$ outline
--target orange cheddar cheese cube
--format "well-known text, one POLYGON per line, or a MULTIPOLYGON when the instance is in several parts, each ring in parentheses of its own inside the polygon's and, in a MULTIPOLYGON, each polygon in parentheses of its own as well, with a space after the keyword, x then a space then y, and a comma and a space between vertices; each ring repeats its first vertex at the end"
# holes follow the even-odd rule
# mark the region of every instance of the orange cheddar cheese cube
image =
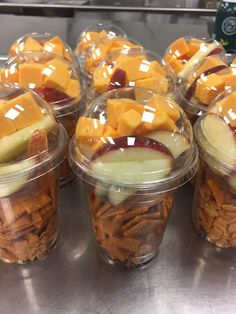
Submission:
POLYGON ((72 98, 75 98, 79 96, 80 94, 80 83, 79 81, 74 79, 70 79, 65 89, 64 90, 65 94, 66 94, 72 98))
POLYGON ((47 41, 44 45, 43 49, 46 51, 47 51, 63 58, 64 56, 64 47, 62 45, 54 43, 48 42, 47 41))
POLYGON ((64 89, 66 88, 71 76, 68 68, 67 64, 58 58, 55 58, 47 62, 47 66, 44 70, 43 73, 45 77, 44 78, 44 82, 43 82, 46 87, 60 89, 64 89))
POLYGON ((216 113, 222 117, 225 121, 225 122, 230 124, 232 126, 230 127, 236 128, 236 91, 234 91, 228 96, 216 104, 216 113))
POLYGON ((188 59, 187 60, 193 57, 200 48, 202 41, 198 39, 193 38, 191 39, 190 40, 188 44, 189 50, 189 52, 184 55, 184 58, 188 59))
POLYGON ((47 43, 51 43, 54 44, 59 45, 64 48, 65 48, 64 42, 63 42, 59 36, 56 36, 52 37, 49 41, 48 39, 47 43))
POLYGON ((19 79, 19 72, 17 68, 13 66, 9 67, 11 68, 2 68, 1 71, 1 82, 10 83, 18 83, 19 79))
POLYGON ((21 50, 26 51, 39 51, 43 50, 43 48, 38 42, 38 41, 33 38, 29 36, 25 41, 24 44, 24 48, 21 50))
POLYGON ((195 96, 196 98, 204 104, 208 104, 220 93, 224 91, 225 85, 224 80, 218 75, 214 73, 205 77, 198 79, 196 87, 195 96))
POLYGON ((167 74, 163 66, 161 65, 156 61, 151 61, 150 63, 150 67, 149 72, 153 73, 152 72, 156 73, 155 72, 165 77, 166 77, 166 73, 167 74))
POLYGON ((100 140, 103 135, 104 131, 104 124, 101 124, 100 120, 91 118, 81 117, 78 121, 76 128, 76 138, 79 143, 91 145, 96 144, 98 140, 100 140))
POLYGON ((189 48, 187 41, 182 37, 181 37, 176 40, 170 45, 168 53, 176 58, 180 58, 184 55, 188 53, 190 49, 189 48))
POLYGON ((101 67, 99 66, 97 67, 96 67, 94 72, 93 75, 93 83, 96 90, 101 94, 107 91, 108 86, 110 82, 113 71, 113 69, 109 66, 105 66, 101 67))
POLYGON ((150 106, 156 109, 157 112, 161 111, 166 112, 171 119, 175 122, 180 118, 180 112, 177 105, 173 99, 171 99, 171 100, 161 95, 153 95, 148 102, 148 106, 150 106))
POLYGON ((25 63, 19 65, 19 85, 23 88, 28 88, 33 89, 37 87, 41 87, 43 83, 43 70, 45 69, 45 65, 44 64, 36 63, 25 63))
POLYGON ((179 73, 182 69, 183 71, 184 65, 180 60, 179 60, 175 57, 170 55, 167 55, 165 58, 166 61, 174 72, 177 73, 179 73))
POLYGON ((132 109, 130 109, 122 114, 120 117, 117 130, 120 136, 126 136, 131 135, 134 133, 135 129, 141 125, 142 121, 142 117, 136 110, 132 109))
POLYGON ((13 133, 16 132, 16 128, 14 124, 11 119, 4 115, 5 113, 3 109, 4 103, 3 101, 0 101, 0 134, 0 138, 1 138, 8 135, 13 133))
POLYGON ((140 87, 152 89, 161 93, 167 93, 168 88, 168 84, 167 79, 163 76, 156 73, 155 76, 148 78, 136 81, 135 84, 136 87, 140 87))
POLYGON ((119 137, 119 136, 118 132, 109 125, 105 125, 104 128, 103 138, 105 139, 110 138, 115 138, 119 137))
POLYGON ((74 62, 73 61, 68 49, 66 47, 64 50, 64 58, 70 63, 74 62))
POLYGON ((235 73, 232 71, 229 72, 221 75, 220 76, 223 80, 225 84, 225 86, 226 88, 231 87, 236 87, 236 70, 235 73))
POLYGON ((122 114, 127 111, 131 109, 133 109, 137 111, 140 115, 142 115, 144 110, 144 107, 133 100, 128 98, 123 98, 119 99, 108 99, 107 102, 107 113, 108 123, 112 128, 117 129, 119 120, 122 114))
POLYGON ((5 117, 6 117, 11 120, 17 130, 24 128, 30 125, 43 119, 44 116, 41 110, 36 101, 32 95, 30 91, 26 93, 21 95, 5 103, 1 106, 1 110, 3 111, 5 117))

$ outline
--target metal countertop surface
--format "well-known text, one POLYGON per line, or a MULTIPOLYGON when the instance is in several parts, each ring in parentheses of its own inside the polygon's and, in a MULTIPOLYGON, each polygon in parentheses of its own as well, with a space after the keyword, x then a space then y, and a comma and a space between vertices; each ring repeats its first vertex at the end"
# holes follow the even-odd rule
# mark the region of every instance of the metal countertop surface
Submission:
MULTIPOLYGON (((77 179, 61 189, 60 215, 61 225, 60 236, 55 249, 50 252, 46 258, 40 261, 25 265, 16 265, 0 264, 0 313, 9 314, 32 314, 36 313, 65 314, 69 313, 90 314, 197 314, 236 314, 236 250, 230 249, 218 249, 200 239, 193 229, 191 222, 192 195, 193 190, 191 186, 187 185, 178 191, 176 204, 174 208, 158 255, 147 269, 129 271, 119 270, 105 265, 97 255, 88 218, 87 202, 84 193, 82 183, 77 179)), ((0 52, 4 55, 11 42, 24 33, 32 31, 48 31, 62 36, 69 44, 74 45, 77 36, 84 27, 93 22, 87 19, 75 19, 11 16, 0 15, 0 26, 7 25, 7 31, 2 33, 0 37, 0 52)), ((123 22, 119 25, 124 28, 130 36, 140 41, 145 46, 162 54, 167 44, 179 36, 193 34, 200 36, 207 35, 206 25, 156 23, 130 22, 123 22)))

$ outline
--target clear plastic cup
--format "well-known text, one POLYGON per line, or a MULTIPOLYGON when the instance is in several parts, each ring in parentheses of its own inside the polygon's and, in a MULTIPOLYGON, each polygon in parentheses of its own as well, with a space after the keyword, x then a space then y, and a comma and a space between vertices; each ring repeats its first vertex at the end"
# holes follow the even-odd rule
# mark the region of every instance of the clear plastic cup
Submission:
POLYGON ((130 268, 142 267, 150 262, 158 252, 175 198, 175 190, 190 180, 197 170, 197 151, 193 141, 193 137, 191 125, 184 112, 171 98, 158 94, 151 90, 140 88, 122 88, 105 93, 99 97, 87 107, 85 114, 78 121, 75 137, 70 142, 70 160, 74 171, 84 182, 88 197, 90 213, 96 241, 99 253, 107 264, 130 268))
POLYGON ((98 65, 93 73, 92 81, 92 85, 88 94, 87 97, 90 101, 94 100, 96 97, 110 90, 123 87, 139 87, 151 89, 157 92, 165 94, 170 93, 175 91, 175 79, 171 70, 162 58, 157 54, 155 52, 143 49, 123 49, 115 51, 104 58, 98 65))
POLYGON ((118 35, 118 36, 109 37, 109 36, 104 37, 93 44, 89 49, 83 60, 80 64, 81 71, 83 75, 84 86, 90 89, 92 76, 94 71, 96 67, 102 60, 105 57, 109 54, 115 51, 123 49, 141 49, 142 47, 136 40, 118 35))
MULTIPOLYGON (((1 80, 4 82, 10 82, 18 84, 20 87, 33 90, 46 100, 53 109, 58 119, 68 132, 69 138, 74 134, 78 117, 83 112, 84 106, 82 99, 83 92, 78 74, 74 67, 63 59, 53 54, 43 51, 41 52, 27 52, 19 54, 9 59, 4 65, 1 71, 1 80)), ((67 158, 61 166, 61 183, 62 185, 72 180, 74 176, 72 171, 69 166, 67 158)))
POLYGON ((48 33, 28 33, 23 36, 17 39, 12 45, 9 50, 8 55, 10 57, 14 56, 20 53, 28 51, 46 51, 54 54, 64 59, 75 67, 77 67, 77 62, 69 45, 58 36, 48 33))
POLYGON ((218 42, 210 38, 199 38, 187 36, 185 37, 180 37, 170 44, 165 53, 163 58, 170 67, 175 75, 177 87, 182 85, 182 81, 188 79, 192 72, 196 64, 204 58, 211 55, 220 55, 225 52, 223 46, 218 42))
POLYGON ((54 244, 58 235, 58 216, 57 212, 59 187, 59 166, 65 158, 65 149, 67 141, 66 131, 56 120, 50 107, 41 97, 31 91, 23 90, 12 84, 4 84, 0 83, 0 143, 1 147, 0 158, 0 260, 9 263, 22 263, 36 260, 44 256, 54 244))
POLYGON ((84 63, 81 61, 85 58, 88 51, 93 44, 98 41, 104 37, 108 37, 111 38, 115 36, 121 36, 125 39, 127 37, 126 32, 116 25, 114 25, 109 22, 99 21, 99 22, 93 25, 91 25, 84 29, 79 36, 75 50, 75 54, 78 58, 80 64, 84 63))
POLYGON ((193 223, 196 230, 202 238, 215 245, 223 248, 236 247, 236 151, 235 133, 236 95, 236 89, 231 89, 219 96, 211 105, 206 113, 195 122, 194 131, 195 137, 199 148, 199 152, 201 163, 197 176, 195 188, 195 194, 193 206, 193 223))
POLYGON ((213 100, 220 94, 226 90, 232 87, 236 87, 236 64, 234 64, 234 58, 236 61, 236 55, 224 54, 219 55, 221 56, 210 56, 199 61, 194 67, 192 73, 188 77, 188 79, 184 80, 181 85, 178 89, 178 99, 180 104, 185 111, 189 118, 193 125, 198 118, 198 117, 205 113, 213 100))

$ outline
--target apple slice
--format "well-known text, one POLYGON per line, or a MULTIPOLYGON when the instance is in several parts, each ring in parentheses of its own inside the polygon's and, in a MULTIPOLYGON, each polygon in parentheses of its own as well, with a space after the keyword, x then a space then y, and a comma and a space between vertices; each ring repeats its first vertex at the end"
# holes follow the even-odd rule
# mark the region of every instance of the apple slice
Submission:
POLYGON ((136 191, 136 190, 131 188, 118 186, 114 185, 112 185, 109 190, 108 193, 108 198, 110 203, 114 206, 116 206, 120 204, 131 195, 135 193, 136 191))
POLYGON ((0 163, 7 162, 16 157, 22 153, 23 153, 27 146, 30 139, 31 139, 32 133, 36 130, 43 130, 48 133, 55 125, 56 122, 50 117, 48 116, 39 121, 27 127, 17 131, 16 132, 4 137, 0 139, 0 148, 1 146, 0 155, 0 163))
POLYGON ((205 44, 204 49, 199 49, 185 65, 183 69, 178 73, 178 77, 182 79, 185 79, 192 71, 195 65, 202 59, 208 56, 209 55, 219 47, 218 43, 214 42, 206 46, 205 44))
POLYGON ((201 122, 201 126, 203 133, 205 137, 209 143, 205 142, 206 149, 217 158, 217 159, 234 167, 236 166, 236 143, 234 131, 231 128, 223 119, 223 118, 215 114, 211 113, 206 116, 201 122))
POLYGON ((125 87, 126 83, 126 72, 124 70, 117 68, 113 74, 111 78, 110 82, 107 89, 108 91, 119 88, 124 87, 125 87))
MULTIPOLYGON (((9 196, 10 195, 20 190, 27 182, 28 175, 22 175, 24 176, 19 176, 18 178, 11 182, 5 183, 7 182, 0 182, 0 198, 9 196)), ((6 175, 14 174, 23 170, 29 169, 34 165, 34 161, 31 159, 27 159, 19 163, 13 164, 8 164, 0 166, 0 177, 6 175)))
POLYGON ((91 171, 94 176, 104 178, 115 183, 134 184, 153 183, 163 178, 170 173, 173 163, 173 156, 169 149, 162 144, 154 140, 143 137, 122 137, 115 139, 113 144, 109 143, 103 146, 93 157, 93 162, 91 167, 91 171))
POLYGON ((190 148, 190 144, 188 140, 184 135, 177 132, 173 132, 166 130, 160 130, 144 135, 148 138, 154 139, 164 145, 170 150, 173 155, 175 159, 177 158, 184 152, 190 148))

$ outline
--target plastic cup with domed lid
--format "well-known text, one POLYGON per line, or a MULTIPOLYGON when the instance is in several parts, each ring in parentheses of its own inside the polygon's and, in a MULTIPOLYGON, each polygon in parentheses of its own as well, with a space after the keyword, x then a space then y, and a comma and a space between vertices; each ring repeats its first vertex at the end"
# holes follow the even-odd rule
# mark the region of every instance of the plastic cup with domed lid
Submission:
POLYGON ((197 177, 195 187, 195 197, 193 207, 193 219, 194 227, 202 238, 215 245, 223 248, 236 247, 236 205, 235 201, 236 197, 236 139, 235 135, 236 123, 236 89, 229 89, 216 98, 210 106, 205 114, 196 121, 194 128, 194 133, 199 150, 200 162, 200 168, 197 177))
POLYGON ((165 94, 175 92, 175 78, 171 70, 164 60, 157 54, 155 52, 144 49, 121 49, 113 52, 105 57, 94 70, 92 78, 92 85, 89 92, 87 94, 87 99, 93 100, 98 96, 110 90, 125 87, 139 87, 151 89, 157 92, 165 94))
POLYGON ((21 89, 13 84, 6 84, 0 83, 0 144, 1 148, 0 155, 0 260, 9 263, 23 263, 39 259, 45 255, 55 243, 58 235, 58 216, 57 212, 59 188, 59 167, 65 158, 66 154, 65 150, 67 141, 67 135, 63 126, 58 123, 49 105, 40 97, 32 91, 21 89))
POLYGON ((220 43, 212 39, 191 37, 189 36, 187 37, 181 37, 172 42, 167 49, 163 57, 166 62, 170 66, 176 77, 177 84, 181 85, 182 80, 187 79, 192 72, 196 64, 204 58, 211 55, 220 55, 225 52, 224 48, 220 43))
MULTIPOLYGON (((84 106, 82 98, 83 92, 78 74, 74 67, 63 59, 51 53, 44 51, 40 52, 27 52, 21 53, 7 60, 1 71, 2 82, 9 82, 18 84, 22 88, 30 89, 36 92, 48 102, 55 112, 58 119, 67 131, 69 138, 73 136, 75 132, 76 124, 78 118, 84 110, 84 106)), ((67 183, 73 179, 73 173, 66 159, 61 166, 61 184, 67 183)))
POLYGON ((30 51, 46 51, 54 54, 64 59, 71 64, 77 67, 77 62, 69 45, 58 36, 48 33, 28 33, 23 36, 17 39, 11 46, 8 52, 8 56, 11 57, 23 52, 30 51))
POLYGON ((78 120, 76 134, 70 144, 70 159, 73 170, 84 181, 87 193, 93 228, 99 253, 105 262, 112 265, 129 268, 144 267, 157 255, 173 204, 175 200, 175 190, 193 177, 197 169, 198 154, 194 144, 191 125, 184 112, 173 99, 144 88, 132 88, 128 87, 110 91, 95 99, 87 108, 83 116, 78 120))
POLYGON ((129 50, 130 49, 140 49, 144 48, 135 40, 131 38, 120 36, 122 35, 112 36, 112 37, 108 36, 104 37, 97 41, 90 47, 85 56, 82 63, 80 66, 83 77, 84 84, 86 88, 90 88, 91 84, 92 76, 95 70, 98 65, 106 56, 115 51, 123 49, 129 50))
POLYGON ((89 26, 84 29, 79 36, 75 50, 75 54, 78 58, 80 64, 82 64, 81 60, 85 57, 90 47, 96 42, 100 40, 104 37, 108 37, 111 38, 117 36, 122 36, 123 38, 127 37, 126 32, 116 25, 112 24, 113 23, 102 21, 100 21, 97 23, 89 26))
POLYGON ((215 55, 209 56, 196 63, 191 73, 186 80, 182 81, 181 85, 178 89, 178 96, 179 102, 193 124, 199 116, 206 112, 209 106, 217 96, 229 88, 236 87, 236 55, 225 54, 215 55))

